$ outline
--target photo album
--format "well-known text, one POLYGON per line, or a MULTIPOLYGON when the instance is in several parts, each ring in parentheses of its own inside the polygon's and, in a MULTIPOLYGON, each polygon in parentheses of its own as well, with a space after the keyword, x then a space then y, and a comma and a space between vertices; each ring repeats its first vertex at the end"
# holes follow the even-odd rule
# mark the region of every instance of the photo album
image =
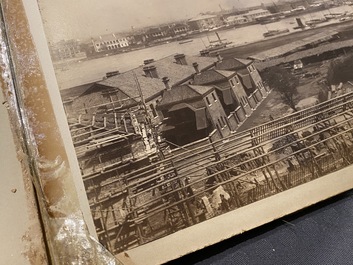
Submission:
POLYGON ((33 187, 48 264, 162 264, 250 230, 353 188, 353 176, 350 172, 353 159, 353 2, 301 0, 258 1, 200 0, 188 1, 130 0, 1 0, 1 87, 19 160, 24 174, 33 187))

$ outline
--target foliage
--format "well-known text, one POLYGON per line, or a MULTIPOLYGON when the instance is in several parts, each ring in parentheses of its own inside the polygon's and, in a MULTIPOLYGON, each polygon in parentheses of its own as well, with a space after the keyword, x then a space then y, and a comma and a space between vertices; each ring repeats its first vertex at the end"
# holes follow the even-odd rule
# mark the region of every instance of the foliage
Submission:
POLYGON ((353 55, 350 55, 344 58, 333 60, 330 65, 328 70, 327 77, 327 81, 329 85, 337 85, 342 82, 352 81, 353 79, 353 55))
POLYGON ((280 67, 276 66, 271 68, 270 68, 264 73, 263 78, 265 82, 271 88, 279 92, 284 103, 291 107, 295 111, 296 111, 294 99, 297 92, 297 87, 299 84, 299 79, 294 75, 285 69, 280 67))

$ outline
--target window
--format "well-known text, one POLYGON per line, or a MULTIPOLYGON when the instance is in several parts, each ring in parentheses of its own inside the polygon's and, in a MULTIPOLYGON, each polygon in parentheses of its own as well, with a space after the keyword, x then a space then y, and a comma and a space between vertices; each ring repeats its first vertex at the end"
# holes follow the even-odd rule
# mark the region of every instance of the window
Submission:
POLYGON ((214 101, 217 101, 217 99, 214 93, 212 93, 212 98, 213 96, 214 101))
POLYGON ((221 131, 219 124, 217 122, 216 126, 218 131, 221 131))
POLYGON ((218 120, 218 124, 219 124, 222 129, 224 126, 221 120, 219 118, 218 120))
POLYGON ((158 116, 157 112, 154 105, 152 104, 150 104, 150 108, 153 116, 154 118, 158 116))
POLYGON ((222 116, 221 115, 222 127, 226 127, 226 121, 224 117, 222 116))
POLYGON ((239 84, 239 79, 237 75, 235 78, 237 84, 239 84))
POLYGON ((229 80, 231 85, 232 86, 234 87, 234 83, 232 79, 229 80))
POLYGON ((207 104, 210 105, 211 105, 210 101, 208 97, 206 97, 207 104))

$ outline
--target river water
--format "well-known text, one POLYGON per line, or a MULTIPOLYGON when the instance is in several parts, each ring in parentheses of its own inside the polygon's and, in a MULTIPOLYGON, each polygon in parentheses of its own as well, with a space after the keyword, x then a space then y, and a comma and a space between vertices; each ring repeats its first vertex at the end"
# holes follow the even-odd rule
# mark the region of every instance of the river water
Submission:
MULTIPOLYGON (((96 81, 101 80, 105 73, 118 70, 122 72, 132 69, 142 64, 144 60, 152 58, 157 60, 176 53, 183 53, 187 55, 198 55, 201 50, 212 41, 217 39, 214 32, 209 32, 207 35, 195 37, 192 42, 181 44, 174 42, 148 48, 101 58, 89 60, 84 60, 80 62, 71 63, 64 66, 56 67, 55 71, 60 89, 64 89, 96 81)), ((269 30, 280 29, 288 29, 292 32, 297 31, 292 28, 296 26, 295 17, 289 17, 276 22, 264 25, 257 24, 239 28, 219 31, 220 38, 233 42, 232 45, 237 46, 257 41, 264 39, 263 34, 269 30)), ((324 17, 324 14, 348 12, 353 12, 353 6, 342 6, 299 16, 304 22, 310 20, 324 17)), ((331 20, 328 22, 318 24, 318 26, 322 26, 339 22, 338 20, 331 20)))

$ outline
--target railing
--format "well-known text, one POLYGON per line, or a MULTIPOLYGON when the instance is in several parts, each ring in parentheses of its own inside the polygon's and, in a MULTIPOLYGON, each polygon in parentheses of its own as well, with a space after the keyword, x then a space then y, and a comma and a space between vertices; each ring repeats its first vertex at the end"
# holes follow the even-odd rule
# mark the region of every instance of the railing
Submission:
MULTIPOLYGON (((125 220, 118 220, 108 214, 104 219, 106 229, 100 234, 105 238, 106 246, 115 246, 112 250, 116 249, 121 250, 142 244, 215 216, 304 183, 349 165, 353 162, 350 157, 353 152, 352 122, 353 92, 279 119, 264 124, 243 132, 233 134, 226 138, 214 141, 205 138, 197 142, 174 150, 168 159, 156 162, 121 177, 124 181, 127 192, 128 216, 125 220), (203 199, 208 198, 221 185, 231 198, 218 207, 214 207, 214 213, 208 212, 203 199), (129 229, 122 227, 129 222, 129 229)), ((112 183, 99 186, 112 185, 112 183)), ((111 196, 115 195, 113 190, 111 196)))

